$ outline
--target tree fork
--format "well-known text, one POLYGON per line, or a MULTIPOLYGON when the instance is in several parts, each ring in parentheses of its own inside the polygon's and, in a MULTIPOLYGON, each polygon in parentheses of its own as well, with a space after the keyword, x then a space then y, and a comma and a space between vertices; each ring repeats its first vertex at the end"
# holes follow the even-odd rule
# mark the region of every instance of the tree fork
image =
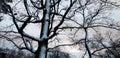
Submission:
POLYGON ((41 31, 40 39, 43 39, 43 42, 38 42, 39 46, 38 44, 38 49, 37 49, 35 57, 38 58, 47 58, 47 52, 48 40, 49 28, 50 14, 50 0, 45 0, 45 8, 43 10, 44 15, 43 13, 43 19, 41 31))

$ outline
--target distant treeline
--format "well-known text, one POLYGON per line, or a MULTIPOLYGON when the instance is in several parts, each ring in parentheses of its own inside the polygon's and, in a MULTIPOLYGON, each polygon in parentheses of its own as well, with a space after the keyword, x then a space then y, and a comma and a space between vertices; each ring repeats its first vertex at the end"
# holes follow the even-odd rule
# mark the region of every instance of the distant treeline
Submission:
POLYGON ((29 53, 26 53, 20 50, 16 51, 17 50, 12 50, 5 48, 7 49, 0 48, 0 58, 34 58, 34 55, 29 53))
MULTIPOLYGON (((27 52, 29 51, 23 50, 13 50, 6 48, 7 49, 0 48, 0 58, 34 58, 34 54, 27 52)), ((48 53, 48 58, 71 58, 70 55, 64 52, 56 51, 48 53)))

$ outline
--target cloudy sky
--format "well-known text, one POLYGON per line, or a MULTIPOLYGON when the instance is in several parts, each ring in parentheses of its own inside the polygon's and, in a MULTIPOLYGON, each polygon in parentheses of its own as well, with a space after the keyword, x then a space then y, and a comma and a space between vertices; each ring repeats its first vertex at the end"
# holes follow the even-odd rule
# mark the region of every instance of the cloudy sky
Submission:
MULTIPOLYGON (((28 34, 33 35, 36 37, 39 37, 40 31, 40 24, 29 24, 26 28, 25 30, 28 34)), ((120 9, 117 8, 111 11, 109 12, 111 12, 110 17, 111 17, 117 21, 120 21, 119 17, 120 19, 120 10, 119 12, 120 9)), ((9 17, 5 15, 3 18, 6 20, 3 20, 1 23, 0 21, 0 26, 4 26, 2 27, 10 25, 12 22, 9 18, 9 17)), ((68 41, 69 37, 68 39, 67 35, 64 34, 67 33, 67 32, 62 32, 64 33, 59 36, 56 37, 59 38, 63 39, 65 40, 62 40, 62 43, 67 44, 67 43, 71 43, 72 42, 68 41), (67 38, 65 39, 63 38, 67 38)), ((82 53, 82 51, 78 51, 79 48, 72 48, 66 47, 65 51, 70 53, 74 53, 79 54, 79 52, 82 53), (66 51, 66 49, 67 49, 67 50, 66 51), (71 51, 70 52, 70 50, 71 50, 71 51)), ((19 10, 24 11, 22 8, 21 10, 21 6, 24 6, 20 4, 22 4, 22 2, 21 2, 17 5, 19 10)), ((112 0, 110 1, 117 2, 115 1, 120 2, 120 0, 112 0)), ((89 33, 93 33, 92 29, 90 32, 89 30, 89 33)), ((80 31, 80 33, 84 34, 84 32, 80 31)), ((12 4, 13 7, 15 4, 12 4)), ((92 34, 89 35, 92 36, 92 34)), ((75 57, 77 58, 77 56, 75 57)), ((69 33, 70 32, 68 32, 68 33, 69 33)), ((78 36, 79 36, 79 35, 78 34, 78 36)), ((82 37, 82 36, 81 35, 81 37, 82 37)), ((8 45, 8 44, 7 43, 7 45, 8 45)))

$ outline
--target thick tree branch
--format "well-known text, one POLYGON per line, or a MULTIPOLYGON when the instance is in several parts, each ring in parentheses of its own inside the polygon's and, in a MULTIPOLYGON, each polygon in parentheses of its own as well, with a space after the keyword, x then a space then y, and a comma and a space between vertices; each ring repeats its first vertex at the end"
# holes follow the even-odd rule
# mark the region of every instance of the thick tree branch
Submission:
POLYGON ((56 32, 63 23, 65 19, 65 18, 70 10, 75 3, 77 1, 75 0, 72 2, 72 0, 70 2, 70 6, 69 7, 64 14, 59 24, 55 27, 54 26, 54 31, 52 35, 48 37, 50 39, 56 35, 57 33, 56 32))

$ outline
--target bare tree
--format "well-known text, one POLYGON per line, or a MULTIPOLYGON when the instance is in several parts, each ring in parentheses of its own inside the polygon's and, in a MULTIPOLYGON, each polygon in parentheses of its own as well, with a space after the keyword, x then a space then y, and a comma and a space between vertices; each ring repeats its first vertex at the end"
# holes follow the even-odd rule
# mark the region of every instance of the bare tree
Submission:
MULTIPOLYGON (((65 18, 73 6, 75 4, 76 0, 70 0, 66 1, 68 2, 68 7, 67 5, 66 9, 62 9, 60 7, 61 5, 60 4, 64 1, 58 0, 40 0, 32 1, 34 0, 29 0, 29 3, 28 0, 23 0, 23 3, 24 7, 23 7, 26 13, 21 17, 14 16, 18 14, 20 14, 16 12, 16 14, 10 5, 5 2, 6 1, 1 0, 2 2, 0 3, 2 3, 1 7, 4 9, 1 9, 5 12, 9 12, 7 13, 12 17, 12 21, 13 21, 15 28, 16 26, 17 31, 5 31, 4 33, 6 32, 15 33, 20 35, 20 38, 23 42, 24 46, 22 47, 19 46, 9 37, 2 35, 2 37, 6 38, 14 44, 17 48, 21 49, 25 49, 30 51, 35 54, 35 58, 47 58, 47 52, 48 44, 48 40, 52 39, 52 38, 58 34, 58 32, 57 32, 59 27, 62 25, 65 20, 65 18), (41 25, 41 30, 39 38, 37 38, 28 34, 24 31, 25 27, 30 23, 40 23, 41 25), (55 16, 60 16, 60 18, 58 19, 60 19, 59 23, 55 26, 53 26, 53 23, 55 19, 55 16), (37 42, 38 44, 37 50, 35 50, 30 40, 28 39, 30 39, 37 42), (23 23, 20 25, 17 23, 19 22, 23 23), (62 15, 61 12, 61 11, 64 10, 65 12, 64 11, 62 15), (36 11, 31 11, 34 10, 36 11), (4 6, 3 4, 4 2, 4 6)), ((16 7, 15 5, 14 7, 16 7)), ((65 8, 64 6, 63 8, 65 8)))
MULTIPOLYGON (((119 42, 119 36, 114 35, 112 35, 117 33, 111 33, 110 29, 109 31, 107 31, 106 35, 104 34, 106 36, 104 36, 101 34, 100 33, 95 35, 94 38, 95 39, 97 40, 93 42, 96 44, 97 44, 97 46, 93 48, 97 48, 92 52, 93 55, 97 55, 99 57, 103 56, 101 57, 112 58, 119 58, 119 47, 120 49, 119 42), (109 44, 104 44, 107 43, 109 44), (116 38, 118 39, 115 39, 116 38), (107 39, 107 40, 106 41, 106 39, 107 39), (102 54, 102 52, 103 52, 103 53, 102 54), (99 55, 99 53, 100 53, 100 54, 99 55)), ((119 34, 119 33, 118 32, 118 34, 119 34)))
MULTIPOLYGON (((119 5, 115 5, 106 0, 105 1, 101 0, 65 0, 66 1, 60 0, 24 0, 20 0, 13 6, 9 4, 8 5, 5 1, 1 0, 2 2, 0 3, 5 5, 0 5, 1 9, 2 9, 1 11, 7 12, 7 13, 11 18, 15 27, 17 30, 18 31, 11 30, 13 31, 2 31, 0 32, 4 32, 4 36, 3 34, 2 37, 6 38, 10 41, 18 48, 22 50, 25 49, 35 54, 35 58, 47 58, 48 46, 49 43, 47 42, 50 40, 57 35, 58 35, 61 30, 67 29, 67 30, 69 29, 74 30, 72 29, 77 29, 77 31, 73 34, 75 35, 79 33, 77 33, 80 29, 84 29, 85 37, 84 35, 85 42, 84 40, 86 51, 87 49, 90 58, 92 58, 92 55, 91 50, 89 46, 89 32, 88 34, 89 29, 93 29, 96 27, 101 27, 110 28, 114 29, 119 30, 119 26, 118 25, 116 24, 107 24, 109 23, 103 20, 111 19, 110 18, 104 15, 105 16, 101 16, 105 13, 106 10, 110 9, 115 6, 119 7, 117 6, 119 5), (39 23, 41 25, 39 29, 40 29, 39 37, 32 36, 31 34, 27 34, 25 30, 29 24, 37 24, 39 23), (19 38, 22 42, 25 45, 21 47, 17 44, 16 43, 16 42, 12 40, 16 38, 19 38), (13 33, 18 35, 15 37, 8 37, 6 34, 9 33, 13 33), (30 42, 33 41, 37 42, 37 48, 35 51, 34 45, 30 42), (21 7, 22 10, 18 9, 17 8, 17 4, 18 6, 19 2, 22 2, 21 7), (68 24, 65 24, 66 21, 71 22, 72 26, 68 24), (65 1, 66 3, 66 4, 64 3, 65 1), (117 28, 115 26, 118 26, 117 28), (59 23, 54 23, 57 22, 59 23), (80 15, 77 15, 78 14, 80 15)), ((73 45, 78 44, 81 42, 81 39, 78 39, 80 40, 72 44, 68 44, 60 45, 53 48, 55 48, 61 46, 69 46, 73 45)))

